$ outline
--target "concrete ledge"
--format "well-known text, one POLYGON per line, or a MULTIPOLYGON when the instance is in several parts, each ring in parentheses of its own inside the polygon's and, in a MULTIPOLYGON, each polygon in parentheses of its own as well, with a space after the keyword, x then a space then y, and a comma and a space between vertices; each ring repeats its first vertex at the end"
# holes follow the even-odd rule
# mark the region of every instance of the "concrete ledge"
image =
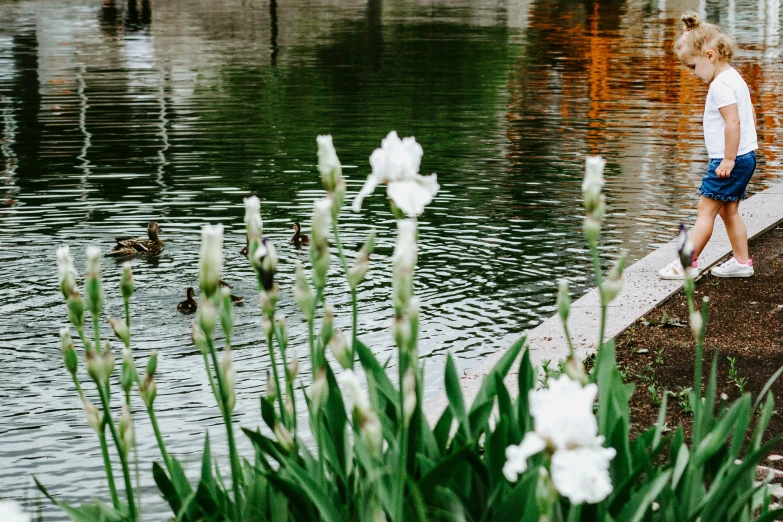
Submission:
MULTIPOLYGON (((624 270, 624 288, 609 307, 606 328, 606 338, 612 338, 621 333, 637 320, 683 287, 682 281, 661 281, 657 275, 658 270, 676 257, 675 239, 624 270)), ((569 327, 577 353, 584 358, 596 351, 601 315, 598 290, 594 288, 585 295, 573 303, 569 319, 569 327)), ((758 236, 783 220, 783 182, 745 200, 740 206, 740 213, 747 226, 749 239, 758 236)), ((554 363, 567 357, 568 350, 559 316, 555 315, 528 332, 528 344, 533 365, 538 368, 544 360, 549 360, 554 363)), ((706 270, 732 252, 722 220, 717 218, 712 238, 699 258, 700 269, 706 270)), ((503 355, 502 350, 487 357, 463 376, 461 382, 467 405, 471 404, 485 376, 503 355)), ((442 392, 427 403, 424 409, 429 419, 434 422, 449 403, 442 392)), ((506 378, 506 386, 513 397, 517 392, 517 365, 506 378)))

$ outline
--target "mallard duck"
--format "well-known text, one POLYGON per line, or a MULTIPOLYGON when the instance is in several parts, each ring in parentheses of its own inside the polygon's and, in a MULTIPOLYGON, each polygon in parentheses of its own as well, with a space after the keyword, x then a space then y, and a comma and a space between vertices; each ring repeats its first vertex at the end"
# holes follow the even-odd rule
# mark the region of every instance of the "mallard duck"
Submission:
POLYGON ((298 248, 309 245, 309 236, 301 233, 301 225, 297 222, 292 226, 295 232, 291 239, 291 243, 298 248))
MULTIPOLYGON (((236 304, 240 304, 244 302, 244 297, 231 294, 230 296, 232 303, 236 304)), ((220 280, 220 285, 221 287, 225 287, 231 290, 232 286, 230 284, 223 280, 220 280)))
POLYGON ((177 310, 185 314, 190 314, 195 313, 198 307, 197 303, 194 298, 194 291, 193 287, 188 287, 186 291, 187 297, 184 301, 180 302, 177 306, 177 310))
POLYGON ((112 249, 104 255, 109 256, 149 255, 152 256, 160 254, 164 248, 164 243, 159 237, 160 228, 156 221, 150 221, 147 228, 148 238, 115 238, 116 243, 112 249))

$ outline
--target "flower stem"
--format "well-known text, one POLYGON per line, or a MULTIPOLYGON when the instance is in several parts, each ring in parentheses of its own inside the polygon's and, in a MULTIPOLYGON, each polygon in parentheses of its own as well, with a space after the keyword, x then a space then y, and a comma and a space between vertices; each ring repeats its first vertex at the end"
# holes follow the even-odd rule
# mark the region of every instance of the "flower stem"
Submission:
MULTIPOLYGON (((283 419, 285 426, 286 413, 285 415, 284 407, 283 394, 279 392, 281 391, 278 368, 277 367, 274 346, 272 338, 272 332, 271 329, 267 337, 268 348, 272 368, 273 376, 278 393, 278 405, 280 412, 281 419, 283 419)), ((273 321, 273 314, 271 314, 270 320, 273 321)), ((271 326, 274 330, 274 321, 271 326)), ((283 361, 284 365, 285 361, 283 361)))
POLYGON ((604 343, 606 321, 607 303, 605 303, 603 295, 601 291, 602 279, 599 254, 597 249, 597 245, 590 244, 590 249, 594 272, 594 277, 597 289, 598 289, 601 308, 601 319, 598 349, 602 348, 604 343))
POLYGON ((148 413, 153 429, 165 466, 171 477, 172 471, 169 456, 167 452, 157 420, 153 405, 149 405, 147 408, 148 413))
POLYGON ((98 389, 104 411, 104 422, 108 425, 120 458, 126 490, 126 495, 128 503, 130 520, 134 521, 137 520, 137 515, 132 484, 130 476, 130 472, 126 456, 123 450, 121 442, 112 418, 110 414, 110 405, 108 391, 99 385, 98 389))
MULTIPOLYGON (((291 377, 285 367, 287 363, 286 352, 287 346, 285 342, 283 342, 282 336, 279 328, 273 324, 273 331, 277 342, 280 347, 281 355, 284 367, 284 375, 286 386, 286 392, 293 405, 292 418, 288 420, 290 421, 289 429, 293 429, 293 434, 296 438, 296 406, 293 389, 293 382, 291 377)), ((271 337, 269 340, 271 346, 271 337)))
POLYGON ((350 348, 350 353, 351 367, 352 369, 355 361, 355 348, 358 338, 358 332, 357 328, 358 324, 358 312, 357 293, 355 289, 351 289, 352 309, 352 340, 350 348))
POLYGON ((98 434, 100 442, 103 460, 113 505, 115 509, 119 509, 120 506, 119 499, 113 474, 105 433, 106 432, 98 434))
MULTIPOLYGON (((357 319, 358 315, 357 304, 357 294, 355 288, 351 288, 352 310, 353 317, 352 320, 352 333, 350 349, 351 353, 351 361, 353 366, 354 356, 354 348, 357 338, 357 319)), ((340 260, 346 275, 348 275, 349 269, 342 245, 338 228, 336 222, 333 222, 332 226, 335 239, 335 243, 337 247, 340 260)))
POLYGON ((93 318, 93 324, 95 339, 95 346, 96 350, 99 350, 100 344, 100 335, 99 318, 96 314, 93 318))
POLYGON ((240 491, 241 470, 235 443, 231 415, 228 406, 228 393, 218 362, 216 350, 211 336, 207 336, 206 338, 216 375, 219 394, 218 402, 222 404, 221 410, 226 428, 229 448, 232 477, 232 483, 235 499, 236 511, 235 513, 237 522, 241 521, 242 505, 242 501, 240 491))
POLYGON ((316 422, 316 435, 318 448, 319 468, 319 481, 325 485, 327 481, 325 474, 324 455, 323 433, 324 431, 321 427, 323 416, 322 409, 318 409, 320 410, 315 412, 316 422))
POLYGON ((208 378, 212 392, 215 397, 222 414, 223 406, 218 389, 216 385, 207 354, 206 353, 202 353, 208 378))

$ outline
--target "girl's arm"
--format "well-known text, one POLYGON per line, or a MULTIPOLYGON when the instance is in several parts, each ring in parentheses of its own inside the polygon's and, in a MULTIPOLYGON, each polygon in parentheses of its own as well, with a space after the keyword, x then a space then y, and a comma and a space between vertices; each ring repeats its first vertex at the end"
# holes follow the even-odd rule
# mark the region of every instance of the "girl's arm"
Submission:
POLYGON ((736 103, 719 108, 719 110, 725 122, 725 134, 724 157, 722 161, 716 170, 716 175, 720 178, 729 177, 734 166, 739 146, 740 136, 740 120, 738 112, 738 105, 736 103))

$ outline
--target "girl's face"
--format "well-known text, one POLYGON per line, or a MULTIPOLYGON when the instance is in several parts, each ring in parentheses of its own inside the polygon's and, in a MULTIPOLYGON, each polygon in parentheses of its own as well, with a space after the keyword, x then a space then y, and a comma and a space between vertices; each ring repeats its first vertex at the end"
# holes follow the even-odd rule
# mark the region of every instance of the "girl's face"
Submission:
POLYGON ((717 55, 711 48, 700 54, 687 56, 682 59, 682 63, 698 78, 706 83, 710 83, 714 78, 719 65, 717 62, 717 55))

